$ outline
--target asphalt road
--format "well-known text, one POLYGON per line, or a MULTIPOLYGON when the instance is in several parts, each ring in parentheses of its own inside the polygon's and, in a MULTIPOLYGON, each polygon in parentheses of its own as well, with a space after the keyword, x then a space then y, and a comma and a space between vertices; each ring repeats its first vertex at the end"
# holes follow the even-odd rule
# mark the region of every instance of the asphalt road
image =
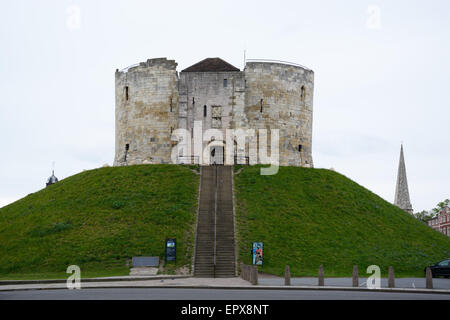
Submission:
POLYGON ((242 289, 238 290, 234 289, 189 289, 167 288, 113 288, 111 289, 92 289, 70 290, 65 289, 53 290, 34 290, 12 291, 0 292, 0 300, 93 300, 325 300, 433 300, 450 300, 450 294, 405 293, 347 291, 309 290, 248 290, 242 289))
MULTIPOLYGON (((395 278, 395 286, 398 288, 426 288, 426 278, 395 278)), ((352 287, 352 278, 325 278, 325 286, 352 287)), ((258 278, 258 284, 273 286, 284 285, 284 277, 268 276, 262 276, 258 278)), ((300 286, 316 286, 318 283, 318 279, 310 277, 304 277, 300 278, 291 278, 291 285, 300 286)), ((442 278, 433 278, 433 289, 450 289, 450 279, 442 278)), ((359 287, 366 287, 367 278, 359 277, 359 287)), ((381 278, 381 288, 388 288, 388 278, 381 278)))

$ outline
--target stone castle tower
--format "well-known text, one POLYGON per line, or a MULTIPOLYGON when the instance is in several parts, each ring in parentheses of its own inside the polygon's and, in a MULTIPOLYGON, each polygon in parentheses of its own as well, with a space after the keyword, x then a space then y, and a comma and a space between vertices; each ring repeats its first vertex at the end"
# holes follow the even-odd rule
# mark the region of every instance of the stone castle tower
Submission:
POLYGON ((404 160, 403 145, 401 145, 399 165, 398 170, 394 204, 400 208, 413 215, 413 209, 410 200, 408 186, 407 181, 405 161, 404 160))
MULTIPOLYGON (((153 163, 208 163, 206 162, 223 163, 233 152, 233 163, 244 159, 252 164, 253 155, 260 155, 250 146, 259 145, 262 139, 267 139, 269 148, 266 152, 271 153, 271 137, 273 129, 279 129, 279 164, 283 166, 299 166, 312 167, 312 129, 314 72, 304 67, 293 63, 265 60, 248 60, 243 71, 218 58, 208 58, 177 73, 177 62, 164 58, 148 60, 115 73, 116 128, 115 133, 115 155, 114 166, 153 163), (235 140, 230 141, 225 138, 227 129, 236 129, 262 131, 263 128, 268 131, 267 136, 256 135, 245 138, 245 148, 235 140), (202 136, 200 159, 193 140, 196 134, 202 136), (177 133, 184 129, 184 136, 177 133)), ((267 163, 257 157, 259 163, 267 163)))

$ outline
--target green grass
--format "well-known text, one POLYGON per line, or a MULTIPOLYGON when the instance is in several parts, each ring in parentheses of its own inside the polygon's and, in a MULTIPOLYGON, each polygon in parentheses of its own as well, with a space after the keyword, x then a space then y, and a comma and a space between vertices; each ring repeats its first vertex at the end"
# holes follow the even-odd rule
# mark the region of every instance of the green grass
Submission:
MULTIPOLYGON (((172 273, 179 267, 191 264, 193 247, 199 176, 192 171, 198 171, 198 167, 171 165, 141 165, 137 166, 94 169, 75 175, 0 209, 0 279, 48 279, 67 278, 66 269, 71 264, 80 265, 82 277, 128 275, 131 256, 156 255, 164 260, 164 242, 166 237, 175 237, 177 241, 177 263, 166 265, 165 272, 172 273)), ((364 275, 366 267, 372 264, 380 265, 384 276, 390 264, 394 267, 396 276, 422 276, 424 266, 450 256, 450 239, 430 228, 356 183, 333 171, 293 167, 280 167, 278 174, 271 176, 260 176, 259 166, 247 167, 235 177, 236 202, 239 260, 250 264, 251 241, 263 241, 265 246, 263 272, 282 275, 286 264, 290 265, 292 276, 316 276, 319 264, 324 264, 325 276, 350 276, 354 264, 359 265, 360 275, 364 275)))
POLYGON ((373 264, 378 265, 385 276, 390 265, 394 267, 396 276, 423 276, 423 267, 450 256, 450 239, 425 225, 408 214, 342 175, 331 170, 293 167, 281 167, 277 175, 263 176, 259 174, 259 166, 252 166, 244 169, 241 173, 235 176, 235 186, 239 260, 245 263, 250 263, 251 242, 256 241, 264 241, 264 264, 259 270, 263 272, 279 275, 283 275, 285 266, 290 265, 292 276, 317 276, 319 264, 324 266, 325 276, 351 276, 353 265, 358 265, 360 276, 364 275, 368 266, 373 264))
POLYGON ((177 165, 140 165, 124 167, 102 168, 88 171, 72 176, 42 190, 0 209, 0 279, 28 279, 63 278, 69 275, 65 273, 68 266, 73 264, 80 266, 82 277, 117 275, 125 275, 129 273, 130 259, 134 256, 149 255, 164 258, 165 237, 173 237, 177 239, 177 263, 167 266, 170 273, 179 267, 186 265, 190 266, 193 248, 199 177, 189 168, 177 165))

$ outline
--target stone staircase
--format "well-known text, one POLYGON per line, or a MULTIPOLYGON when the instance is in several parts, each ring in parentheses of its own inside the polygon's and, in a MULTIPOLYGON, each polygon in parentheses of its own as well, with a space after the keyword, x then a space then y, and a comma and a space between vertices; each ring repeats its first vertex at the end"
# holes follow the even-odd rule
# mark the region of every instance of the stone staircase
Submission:
POLYGON ((233 167, 229 166, 203 166, 201 169, 201 184, 197 230, 196 246, 194 268, 194 276, 214 278, 235 276, 235 250, 234 229, 233 208, 232 185, 232 173, 233 167))

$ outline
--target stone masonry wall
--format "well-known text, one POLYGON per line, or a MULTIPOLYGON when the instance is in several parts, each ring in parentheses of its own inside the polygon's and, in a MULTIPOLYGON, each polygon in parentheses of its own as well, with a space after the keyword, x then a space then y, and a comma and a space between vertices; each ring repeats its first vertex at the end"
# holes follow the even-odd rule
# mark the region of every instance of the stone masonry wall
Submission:
MULTIPOLYGON (((244 71, 216 72, 181 72, 179 78, 176 70, 177 62, 164 58, 150 59, 124 71, 116 71, 115 78, 116 100, 116 141, 114 166, 151 163, 172 163, 171 158, 172 147, 177 143, 171 140, 171 133, 178 128, 188 129, 191 133, 195 121, 202 121, 203 131, 219 125, 225 141, 225 129, 279 129, 279 160, 281 166, 299 166, 312 167, 312 132, 314 76, 313 71, 296 65, 268 62, 247 62, 244 71), (207 109, 205 118, 204 113, 205 104, 207 109), (128 99, 125 91, 128 86, 128 99), (128 152, 125 145, 129 145, 128 152)), ((248 144, 245 150, 234 150, 242 155, 244 151, 248 157, 248 144)), ((267 144, 270 148, 270 134, 267 144)), ((205 141, 203 148, 209 143, 205 141)))
POLYGON ((172 130, 177 129, 178 119, 178 99, 176 61, 163 58, 158 59, 150 59, 136 66, 122 72, 116 71, 115 78, 116 102, 116 134, 115 157, 114 165, 127 165, 146 163, 170 163, 170 156, 172 147, 170 139, 172 130), (128 87, 128 99, 127 101, 126 87, 128 87), (125 151, 128 143, 129 150, 125 151))
MULTIPOLYGON (((244 103, 244 81, 242 72, 180 72, 180 99, 181 103, 180 107, 179 128, 184 128, 191 130, 194 125, 194 121, 202 121, 202 131, 204 132, 209 129, 219 129, 222 133, 222 139, 215 137, 216 141, 221 140, 225 143, 225 129, 229 128, 233 128, 233 114, 237 108, 243 109, 244 103), (204 111, 206 105, 206 117, 204 111), (217 120, 220 116, 220 121, 217 120)), ((203 141, 203 150, 208 145, 209 141, 203 141)))
MULTIPOLYGON (((247 62, 244 72, 246 84, 245 101, 245 114, 249 128, 262 129, 279 129, 280 143, 279 147, 280 165, 285 166, 313 166, 312 155, 312 142, 313 98, 314 75, 313 71, 301 67, 286 64, 265 62, 247 62), (299 153, 299 145, 301 145, 301 150, 299 153)), ((268 135, 268 146, 270 141, 270 136, 268 135)))

